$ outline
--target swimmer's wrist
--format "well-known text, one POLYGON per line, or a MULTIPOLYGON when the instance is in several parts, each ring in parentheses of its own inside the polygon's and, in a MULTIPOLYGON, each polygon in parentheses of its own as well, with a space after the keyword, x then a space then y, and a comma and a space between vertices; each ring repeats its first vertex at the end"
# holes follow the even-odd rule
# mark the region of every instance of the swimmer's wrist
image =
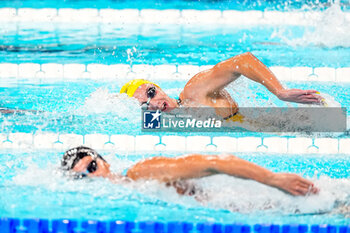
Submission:
POLYGON ((278 181, 279 181, 278 177, 278 173, 271 172, 266 178, 264 183, 270 186, 277 187, 279 187, 280 186, 278 181))
POLYGON ((267 185, 283 190, 286 190, 284 186, 286 185, 286 181, 283 177, 283 173, 272 173, 271 177, 269 179, 269 183, 267 185))
POLYGON ((281 100, 283 100, 285 97, 286 89, 282 87, 283 88, 278 89, 275 91, 275 95, 281 100))

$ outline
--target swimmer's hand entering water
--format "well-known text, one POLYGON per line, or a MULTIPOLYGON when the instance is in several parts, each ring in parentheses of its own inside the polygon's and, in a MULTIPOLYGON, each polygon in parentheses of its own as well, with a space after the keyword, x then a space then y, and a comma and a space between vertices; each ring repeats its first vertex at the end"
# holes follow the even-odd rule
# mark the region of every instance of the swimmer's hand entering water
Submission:
POLYGON ((321 104, 323 98, 317 93, 320 93, 315 90, 310 90, 292 89, 280 89, 276 95, 279 99, 284 101, 300 103, 307 104, 321 104))
POLYGON ((319 191, 319 189, 315 187, 313 183, 295 174, 283 173, 274 173, 270 179, 269 182, 271 186, 274 186, 291 194, 297 196, 312 194, 317 194, 319 191))

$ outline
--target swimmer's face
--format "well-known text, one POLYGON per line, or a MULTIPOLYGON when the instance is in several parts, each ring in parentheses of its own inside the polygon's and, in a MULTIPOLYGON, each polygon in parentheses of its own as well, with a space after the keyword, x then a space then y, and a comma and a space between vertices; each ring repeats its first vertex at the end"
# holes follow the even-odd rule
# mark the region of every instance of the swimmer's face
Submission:
POLYGON ((136 90, 133 96, 134 98, 138 99, 140 105, 147 103, 148 99, 150 98, 148 109, 153 110, 160 110, 166 112, 168 112, 172 110, 177 107, 177 104, 175 100, 170 98, 162 89, 152 84, 143 84, 136 90), (149 95, 151 94, 150 93, 154 92, 154 94, 149 95), (152 88, 155 89, 153 92, 152 88))
POLYGON ((87 176, 92 177, 103 177, 107 178, 111 173, 109 167, 110 169, 110 165, 105 161, 98 157, 94 159, 90 156, 85 156, 76 163, 72 170, 75 172, 80 173, 84 173, 89 170, 92 170, 86 174, 87 176))

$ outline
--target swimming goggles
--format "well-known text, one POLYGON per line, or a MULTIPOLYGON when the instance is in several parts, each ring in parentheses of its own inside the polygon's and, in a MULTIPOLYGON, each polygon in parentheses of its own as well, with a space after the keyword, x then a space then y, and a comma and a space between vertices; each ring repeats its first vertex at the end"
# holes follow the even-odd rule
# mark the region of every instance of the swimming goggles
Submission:
POLYGON ((87 169, 88 173, 92 173, 96 171, 98 167, 97 164, 96 160, 93 160, 88 164, 87 169))
POLYGON ((144 110, 148 110, 151 99, 155 97, 156 93, 156 87, 152 86, 153 87, 149 87, 147 90, 146 94, 148 98, 147 102, 142 103, 141 108, 144 110))
POLYGON ((97 161, 96 161, 98 157, 98 155, 94 152, 88 152, 88 153, 92 158, 92 160, 88 165, 86 169, 87 173, 92 173, 96 171, 98 167, 97 165, 97 161))
POLYGON ((93 159, 88 165, 86 169, 86 172, 85 172, 74 174, 74 178, 76 179, 80 179, 88 176, 89 173, 93 173, 94 172, 98 169, 97 163, 96 159, 97 161, 98 155, 95 153, 91 153, 89 150, 88 155, 90 155, 93 159))

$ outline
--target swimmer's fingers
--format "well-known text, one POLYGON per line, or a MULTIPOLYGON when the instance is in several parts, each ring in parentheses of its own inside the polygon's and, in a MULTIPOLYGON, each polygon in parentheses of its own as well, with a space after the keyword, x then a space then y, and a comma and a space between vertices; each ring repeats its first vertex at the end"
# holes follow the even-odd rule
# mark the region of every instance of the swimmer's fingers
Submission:
POLYGON ((308 104, 311 103, 320 103, 322 99, 322 97, 316 93, 319 93, 315 90, 310 90, 292 89, 285 89, 281 91, 280 90, 277 96, 282 100, 291 102, 304 103, 308 104))
POLYGON ((318 194, 320 191, 320 189, 314 186, 313 188, 312 186, 311 193, 315 194, 318 194))
POLYGON ((314 184, 310 185, 309 185, 305 187, 305 186, 303 187, 307 189, 307 193, 305 194, 315 194, 319 193, 319 189, 315 186, 314 185, 314 184))
POLYGON ((321 104, 323 99, 322 97, 318 95, 313 95, 309 94, 307 95, 303 95, 298 98, 300 103, 312 103, 321 104))
POLYGON ((299 185, 307 187, 312 186, 313 186, 313 183, 310 181, 300 176, 298 176, 298 181, 299 185))
POLYGON ((300 97, 303 97, 301 98, 314 99, 320 101, 324 98, 323 97, 319 95, 315 94, 306 94, 300 97))
POLYGON ((303 196, 307 195, 307 194, 309 190, 310 189, 297 185, 294 186, 294 187, 289 190, 287 190, 288 192, 294 196, 303 196))
POLYGON ((308 192, 308 188, 303 188, 305 187, 298 186, 296 189, 297 195, 300 196, 305 196, 308 192))
POLYGON ((314 194, 318 192, 318 188, 313 188, 313 183, 310 181, 301 177, 301 176, 295 174, 283 173, 277 173, 276 175, 275 173, 273 185, 291 194, 296 196, 305 195, 312 193, 314 194))
POLYGON ((312 183, 310 184, 302 182, 299 182, 298 185, 304 188, 309 189, 314 185, 312 183))
POLYGON ((316 90, 305 90, 305 93, 306 95, 311 94, 316 94, 320 93, 316 90))
POLYGON ((298 103, 311 104, 320 104, 320 101, 316 99, 312 98, 302 98, 298 101, 294 101, 298 103))
POLYGON ((317 92, 310 93, 308 94, 312 94, 312 97, 317 99, 318 100, 318 104, 322 105, 327 107, 328 105, 325 99, 325 98, 320 95, 320 92, 316 91, 317 92))
POLYGON ((295 196, 303 196, 307 195, 310 191, 309 187, 306 187, 298 184, 294 186, 292 190, 290 190, 290 193, 295 196))
POLYGON ((299 185, 302 189, 302 190, 305 194, 304 195, 312 193, 310 194, 316 194, 320 191, 319 190, 318 188, 314 186, 314 184, 310 181, 301 177, 300 176, 299 185))
POLYGON ((292 195, 303 196, 310 194, 317 194, 319 191, 319 189, 315 187, 309 186, 310 187, 306 187, 298 186, 295 191, 296 194, 294 194, 292 195))
POLYGON ((298 191, 300 195, 308 195, 306 194, 310 193, 312 185, 309 185, 302 183, 298 185, 297 186, 297 191, 298 191))

